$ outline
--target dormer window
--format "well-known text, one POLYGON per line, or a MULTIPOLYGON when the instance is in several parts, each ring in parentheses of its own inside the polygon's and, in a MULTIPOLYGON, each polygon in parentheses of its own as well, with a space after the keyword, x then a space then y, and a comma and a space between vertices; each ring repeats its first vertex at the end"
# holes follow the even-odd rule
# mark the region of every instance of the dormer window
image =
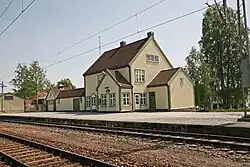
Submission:
POLYGON ((150 54, 146 54, 146 58, 147 62, 149 62, 158 63, 159 61, 159 56, 157 55, 150 54))

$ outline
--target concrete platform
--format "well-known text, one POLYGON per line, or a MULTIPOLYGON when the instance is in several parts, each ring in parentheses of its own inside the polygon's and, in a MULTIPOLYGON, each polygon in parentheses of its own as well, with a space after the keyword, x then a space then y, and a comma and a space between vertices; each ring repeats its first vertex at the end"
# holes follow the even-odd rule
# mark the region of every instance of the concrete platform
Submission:
POLYGON ((41 121, 59 123, 76 123, 93 125, 112 126, 132 128, 142 128, 162 130, 180 131, 184 132, 209 134, 224 135, 237 136, 242 137, 246 137, 250 138, 250 122, 237 122, 237 120, 243 116, 243 113, 237 112, 211 112, 207 113, 203 112, 154 112, 153 113, 147 112, 115 113, 103 113, 81 112, 37 112, 35 113, 26 113, 4 114, 0 114, 0 119, 12 119, 32 121, 38 122, 41 121))
POLYGON ((244 115, 240 112, 147 112, 141 112, 119 113, 107 113, 85 112, 34 112, 32 113, 16 113, 8 114, 2 113, 0 116, 8 115, 9 116, 18 116, 39 117, 43 117, 69 119, 97 120, 112 121, 140 122, 160 123, 181 124, 206 125, 218 125, 237 126, 250 127, 250 123, 244 122, 238 122, 236 121, 244 115))

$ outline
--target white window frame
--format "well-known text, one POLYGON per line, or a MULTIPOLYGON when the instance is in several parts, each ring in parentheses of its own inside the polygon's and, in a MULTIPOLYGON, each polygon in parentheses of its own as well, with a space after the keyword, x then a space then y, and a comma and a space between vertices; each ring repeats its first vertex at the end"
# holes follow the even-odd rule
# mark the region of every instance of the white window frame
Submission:
POLYGON ((54 104, 54 100, 49 100, 49 105, 53 105, 54 104))
POLYGON ((5 95, 4 98, 5 101, 13 101, 14 97, 10 95, 5 95))
POLYGON ((140 96, 140 105, 142 106, 146 106, 147 104, 147 93, 141 93, 140 96))
POLYGON ((91 105, 94 106, 96 105, 96 98, 97 97, 93 96, 91 98, 91 105))
POLYGON ((145 83, 145 70, 141 69, 135 69, 135 82, 138 83, 145 83))
POLYGON ((146 54, 146 58, 147 62, 159 63, 159 56, 157 55, 150 54, 146 54))
POLYGON ((123 106, 129 106, 130 104, 130 93, 129 92, 125 92, 121 95, 123 95, 123 106))
POLYGON ((86 107, 90 107, 91 105, 91 101, 90 96, 87 96, 86 99, 86 107))
POLYGON ((107 105, 107 94, 101 94, 101 106, 102 106, 106 107, 107 105))
POLYGON ((115 93, 111 93, 110 95, 109 93, 109 106, 116 106, 116 97, 115 93))

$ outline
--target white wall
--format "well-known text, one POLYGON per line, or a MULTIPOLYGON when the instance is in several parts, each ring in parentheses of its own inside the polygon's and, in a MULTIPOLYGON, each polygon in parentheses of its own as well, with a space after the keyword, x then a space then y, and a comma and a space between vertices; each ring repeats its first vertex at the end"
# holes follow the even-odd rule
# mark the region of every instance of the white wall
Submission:
POLYGON ((171 65, 166 61, 165 57, 159 49, 155 43, 154 40, 150 40, 148 44, 145 47, 134 60, 131 64, 131 78, 132 84, 134 87, 134 93, 140 93, 145 92, 146 87, 155 77, 161 70, 170 69, 171 67, 171 65), (135 80, 135 69, 141 69, 145 70, 145 83, 136 83, 135 80), (159 63, 155 63, 147 62, 146 54, 151 54, 160 56, 159 57, 159 63))
POLYGON ((109 74, 106 74, 105 77, 102 82, 99 88, 98 89, 98 97, 101 98, 101 94, 106 94, 107 100, 107 105, 105 106, 101 106, 99 103, 98 109, 99 107, 99 111, 119 111, 119 87, 115 82, 110 76, 109 74), (109 93, 115 93, 116 99, 116 105, 114 106, 110 106, 109 101, 110 101, 109 98, 110 98, 108 93, 106 93, 106 89, 104 88, 109 87, 110 91, 109 93))

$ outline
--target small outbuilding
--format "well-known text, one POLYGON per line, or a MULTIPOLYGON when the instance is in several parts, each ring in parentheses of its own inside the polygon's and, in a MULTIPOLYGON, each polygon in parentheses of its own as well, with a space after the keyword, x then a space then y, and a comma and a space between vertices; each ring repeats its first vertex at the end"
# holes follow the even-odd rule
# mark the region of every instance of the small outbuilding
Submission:
POLYGON ((80 111, 85 109, 84 102, 85 101, 84 97, 85 93, 85 89, 83 88, 76 88, 78 89, 62 90, 58 93, 58 94, 56 98, 56 111, 80 111))
POLYGON ((13 93, 9 93, 11 92, 7 93, 4 93, 4 95, 5 96, 1 96, 1 104, 2 102, 2 97, 4 98, 3 108, 4 112, 10 113, 15 112, 24 112, 25 104, 25 100, 22 98, 13 93))
POLYGON ((147 87, 149 91, 149 104, 150 104, 149 108, 152 109, 167 109, 171 110, 188 109, 186 108, 192 109, 194 105, 194 99, 195 101, 194 92, 194 84, 193 82, 183 69, 179 67, 180 68, 176 68, 165 70, 160 71, 156 77, 147 85, 147 87))

